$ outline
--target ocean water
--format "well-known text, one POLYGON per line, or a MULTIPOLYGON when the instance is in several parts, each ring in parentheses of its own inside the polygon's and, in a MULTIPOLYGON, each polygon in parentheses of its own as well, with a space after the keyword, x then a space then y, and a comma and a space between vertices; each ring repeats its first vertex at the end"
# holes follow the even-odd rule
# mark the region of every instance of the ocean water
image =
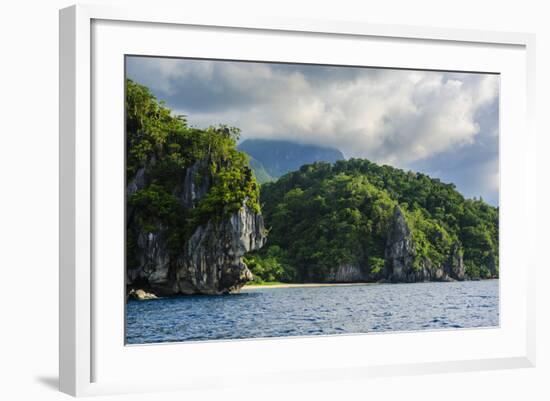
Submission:
POLYGON ((303 336, 377 332, 467 328, 499 326, 499 280, 476 281, 441 283, 387 284, 293 288, 277 288, 245 289, 239 294, 216 296, 186 296, 145 301, 129 301, 126 306, 126 344, 138 344, 183 341, 238 339, 270 337, 303 336))

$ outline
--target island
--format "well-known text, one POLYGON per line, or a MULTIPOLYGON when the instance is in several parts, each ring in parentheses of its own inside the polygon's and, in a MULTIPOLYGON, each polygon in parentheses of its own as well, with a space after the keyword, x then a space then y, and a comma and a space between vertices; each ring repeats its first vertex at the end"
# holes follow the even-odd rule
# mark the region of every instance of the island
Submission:
POLYGON ((218 295, 238 292, 245 285, 291 284, 316 285, 384 282, 389 283, 474 280, 498 277, 498 239, 499 210, 480 199, 465 199, 453 185, 417 172, 407 171, 361 159, 345 160, 338 150, 324 149, 288 142, 274 144, 267 140, 239 144, 240 132, 238 128, 222 125, 202 129, 189 126, 185 116, 175 115, 144 86, 127 79, 126 99, 126 288, 128 297, 139 299, 196 294, 218 295), (269 150, 277 149, 277 159, 269 150))

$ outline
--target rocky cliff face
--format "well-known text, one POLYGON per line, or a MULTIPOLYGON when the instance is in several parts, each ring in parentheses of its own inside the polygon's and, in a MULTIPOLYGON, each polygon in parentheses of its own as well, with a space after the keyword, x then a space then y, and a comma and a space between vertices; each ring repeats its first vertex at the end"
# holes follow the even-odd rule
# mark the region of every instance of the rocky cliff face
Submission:
POLYGON ((201 159, 188 168, 186 169, 183 183, 183 187, 180 194, 178 194, 182 204, 182 206, 188 209, 195 207, 200 200, 206 195, 211 185, 211 175, 203 173, 207 169, 208 159, 201 159), (197 183, 194 178, 198 176, 202 177, 199 183, 197 183))
POLYGON ((465 267, 463 261, 463 256, 462 251, 458 243, 454 243, 451 249, 451 252, 448 260, 444 267, 445 273, 447 276, 457 280, 465 280, 465 267))
POLYGON ((368 275, 359 265, 355 264, 342 264, 332 271, 330 272, 325 281, 330 282, 342 283, 351 282, 359 282, 368 280, 368 275))
POLYGON ((436 265, 431 260, 423 258, 415 263, 417 256, 412 234, 404 215, 400 208, 397 205, 394 210, 392 222, 389 230, 385 252, 386 265, 381 277, 385 280, 393 282, 445 281, 461 280, 465 280, 465 270, 462 255, 462 251, 458 243, 454 243, 451 248, 450 253, 446 262, 440 265, 436 265))
POLYGON ((247 206, 243 205, 239 211, 234 213, 229 217, 218 222, 210 221, 205 225, 199 226, 187 242, 181 256, 177 261, 173 283, 172 292, 186 294, 200 293, 205 294, 218 294, 238 291, 246 282, 252 280, 252 275, 242 260, 244 254, 251 251, 260 249, 265 243, 266 239, 262 216, 251 211, 247 206))
MULTIPOLYGON (((143 288, 156 295, 194 294, 220 294, 238 291, 246 282, 252 280, 252 275, 241 259, 246 252, 260 249, 266 242, 266 232, 261 214, 256 213, 247 206, 245 201, 238 211, 223 217, 218 216, 197 227, 184 243, 175 250, 168 247, 170 232, 161 224, 144 227, 140 226, 138 222, 132 219, 132 210, 128 211, 128 227, 135 233, 136 241, 135 263, 127 266, 127 286, 130 291, 143 288)), ((179 199, 183 208, 187 210, 194 208, 207 193, 211 185, 211 177, 203 174, 199 183, 194 179, 208 163, 203 160, 195 163, 185 171, 183 182, 173 193, 179 199)), ((127 193, 130 195, 147 185, 147 168, 138 170, 135 178, 128 183, 127 193)))
POLYGON ((405 218, 400 208, 396 207, 394 211, 392 222, 389 230, 385 252, 386 266, 386 270, 385 275, 388 280, 394 282, 401 282, 416 281, 416 273, 413 265, 416 253, 412 238, 412 235, 405 218))
POLYGON ((337 266, 324 277, 324 282, 337 282, 344 283, 349 282, 378 281, 398 283, 408 282, 437 281, 452 281, 465 279, 465 269, 463 261, 463 253, 459 243, 454 243, 451 247, 447 260, 441 264, 434 264, 431 260, 424 258, 417 259, 417 252, 412 233, 402 210, 397 206, 394 210, 387 237, 385 252, 385 267, 378 272, 374 273, 370 272, 368 267, 360 263, 348 263, 337 266))

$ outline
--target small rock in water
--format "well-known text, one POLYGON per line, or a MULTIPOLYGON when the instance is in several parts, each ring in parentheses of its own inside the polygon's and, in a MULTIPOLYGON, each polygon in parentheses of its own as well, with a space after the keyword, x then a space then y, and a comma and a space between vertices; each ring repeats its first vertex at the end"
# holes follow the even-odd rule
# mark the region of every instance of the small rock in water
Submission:
POLYGON ((155 294, 147 292, 141 289, 137 289, 137 290, 132 289, 129 293, 128 296, 129 299, 141 300, 145 300, 156 299, 158 298, 155 294))

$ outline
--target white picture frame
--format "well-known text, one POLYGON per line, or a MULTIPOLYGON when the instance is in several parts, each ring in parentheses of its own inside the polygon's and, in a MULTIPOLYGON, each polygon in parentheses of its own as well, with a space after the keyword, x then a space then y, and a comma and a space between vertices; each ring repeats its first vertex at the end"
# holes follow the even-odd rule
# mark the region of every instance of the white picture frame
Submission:
MULTIPOLYGON (((238 20, 186 14, 184 10, 79 5, 60 10, 60 373, 60 391, 76 396, 100 394, 204 388, 235 385, 233 374, 247 373, 255 382, 275 377, 281 381, 338 379, 343 377, 362 378, 392 375, 529 367, 535 365, 535 253, 529 251, 533 245, 513 231, 535 232, 535 134, 533 130, 534 92, 534 34, 491 32, 406 26, 378 25, 359 22, 302 20, 248 17, 238 20), (128 347, 118 341, 105 340, 111 336, 119 337, 123 292, 113 294, 124 285, 119 271, 110 285, 98 268, 98 263, 113 255, 101 250, 102 232, 107 237, 105 222, 112 216, 99 194, 121 185, 117 175, 107 183, 101 177, 121 164, 120 141, 111 146, 93 135, 99 129, 120 128, 123 114, 122 87, 120 64, 112 66, 114 75, 107 74, 112 59, 121 64, 120 55, 129 53, 175 55, 175 42, 154 50, 154 41, 171 34, 190 35, 189 29, 208 47, 224 35, 231 38, 261 35, 263 41, 272 42, 271 51, 285 47, 288 55, 262 56, 255 45, 242 42, 240 59, 258 53, 257 60, 297 60, 300 43, 317 40, 361 43, 370 41, 390 47, 404 41, 406 46, 436 46, 441 55, 464 52, 464 63, 434 62, 435 58, 418 56, 407 64, 378 49, 379 66, 503 72, 501 162, 501 229, 506 234, 500 250, 520 267, 516 270, 501 268, 501 296, 502 318, 500 328, 422 333, 401 333, 219 342, 128 347), (145 361, 140 369, 153 370, 146 366, 173 366, 172 356, 184 352, 194 369, 170 375, 150 374, 146 381, 130 368, 138 361, 145 361), (241 355, 253 357, 255 353, 271 358, 270 366, 254 360, 232 366, 222 363, 215 369, 199 360, 220 355, 227 361, 241 355), (429 350, 414 352, 406 347, 412 339, 421 351, 426 344, 437 344, 432 356, 429 350), (438 353, 437 342, 456 341, 456 349, 438 353), (374 350, 391 345, 397 356, 378 354, 374 350), (152 36, 150 43, 142 36, 139 45, 133 43, 143 30, 152 36), (510 250, 503 245, 515 240, 518 249, 510 250), (470 343, 483 344, 477 349, 467 350, 470 343), (297 45, 282 46, 286 39, 292 39, 297 45), (494 49, 494 58, 484 55, 488 48, 494 49), (346 349, 372 350, 346 354, 346 349), (107 107, 112 116, 103 120, 107 107), (318 357, 320 347, 325 351, 322 358, 318 357), (104 95, 112 90, 111 101, 104 95), (98 286, 104 294, 98 299, 98 286)), ((231 49, 220 49, 216 57, 234 58, 231 49)), ((125 206, 114 197, 116 214, 125 206)), ((346 63, 346 46, 342 46, 341 62, 346 63)), ((427 48, 418 54, 434 54, 427 48)))

